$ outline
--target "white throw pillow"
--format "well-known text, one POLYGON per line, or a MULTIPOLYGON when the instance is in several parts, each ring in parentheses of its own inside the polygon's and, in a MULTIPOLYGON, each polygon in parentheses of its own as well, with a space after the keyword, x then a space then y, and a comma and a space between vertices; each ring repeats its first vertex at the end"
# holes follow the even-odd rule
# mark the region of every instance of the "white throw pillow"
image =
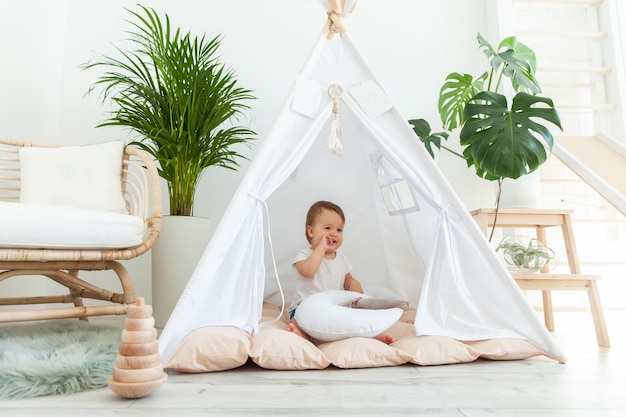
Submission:
POLYGON ((28 203, 55 204, 89 209, 109 211, 128 214, 128 210, 122 193, 121 178, 124 141, 113 141, 99 144, 80 146, 67 146, 51 148, 35 147, 24 147, 19 149, 21 177, 20 203, 28 203))
POLYGON ((368 296, 361 299, 356 306, 357 308, 372 309, 382 309, 403 306, 408 306, 408 301, 404 298, 391 290, 384 287, 374 286, 363 286, 364 294, 368 296))
POLYGON ((356 292, 336 290, 329 290, 310 295, 301 302, 296 311, 295 318, 301 328, 310 336, 321 341, 333 341, 353 337, 372 337, 382 333, 398 321, 403 311, 398 308, 372 310, 350 308, 351 303, 367 296, 356 292))

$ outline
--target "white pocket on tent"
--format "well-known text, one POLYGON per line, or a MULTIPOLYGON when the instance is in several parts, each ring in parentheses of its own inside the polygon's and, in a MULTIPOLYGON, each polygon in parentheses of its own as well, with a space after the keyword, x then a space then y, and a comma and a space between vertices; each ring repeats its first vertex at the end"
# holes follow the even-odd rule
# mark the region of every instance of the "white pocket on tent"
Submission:
POLYGON ((349 89, 349 93, 369 118, 373 120, 381 115, 393 107, 393 103, 386 93, 372 80, 368 79, 362 83, 349 89))
POLYGON ((303 115, 313 119, 318 116, 321 103, 322 91, 322 87, 312 79, 299 75, 295 80, 294 94, 291 105, 291 109, 303 115))

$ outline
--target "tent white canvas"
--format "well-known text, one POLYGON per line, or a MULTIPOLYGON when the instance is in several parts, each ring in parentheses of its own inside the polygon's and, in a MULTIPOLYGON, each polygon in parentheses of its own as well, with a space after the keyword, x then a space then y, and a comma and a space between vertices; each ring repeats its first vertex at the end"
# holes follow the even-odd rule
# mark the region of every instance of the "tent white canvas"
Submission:
POLYGON ((190 332, 203 326, 234 326, 253 334, 258 332, 264 299, 281 304, 283 293, 288 305, 295 281, 291 261, 296 252, 307 244, 304 235, 304 219, 308 207, 317 200, 330 200, 340 205, 346 213, 345 243, 342 247, 354 265, 353 275, 365 285, 385 286, 406 297, 417 310, 415 326, 418 335, 440 335, 462 340, 501 338, 526 338, 552 358, 564 358, 563 353, 538 318, 505 267, 412 130, 406 119, 386 92, 346 32, 341 36, 320 35, 293 86, 268 135, 261 140, 256 154, 159 339, 160 353, 164 362, 190 332), (333 102, 327 89, 334 83, 344 88, 338 112, 344 156, 334 156, 327 146, 333 120, 333 102))

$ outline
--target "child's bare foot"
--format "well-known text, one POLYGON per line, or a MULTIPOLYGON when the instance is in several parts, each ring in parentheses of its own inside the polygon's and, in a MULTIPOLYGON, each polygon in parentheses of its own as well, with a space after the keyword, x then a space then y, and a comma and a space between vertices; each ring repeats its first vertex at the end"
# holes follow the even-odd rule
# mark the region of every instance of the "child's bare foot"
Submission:
POLYGON ((309 341, 311 340, 311 339, 308 334, 307 334, 298 326, 296 320, 291 320, 293 321, 288 324, 288 331, 289 331, 309 341))
POLYGON ((388 345, 392 343, 393 342, 393 338, 389 335, 383 333, 376 336, 374 336, 374 339, 378 340, 388 345))

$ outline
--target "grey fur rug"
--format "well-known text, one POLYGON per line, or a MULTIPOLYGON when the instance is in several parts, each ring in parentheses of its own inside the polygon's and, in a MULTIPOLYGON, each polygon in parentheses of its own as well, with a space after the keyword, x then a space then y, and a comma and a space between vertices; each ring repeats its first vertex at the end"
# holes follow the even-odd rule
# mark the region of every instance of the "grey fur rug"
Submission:
POLYGON ((17 399, 56 394, 70 394, 89 389, 105 387, 114 367, 121 337, 122 329, 83 322, 75 319, 45 321, 34 323, 4 324, 0 325, 0 399, 17 399))

